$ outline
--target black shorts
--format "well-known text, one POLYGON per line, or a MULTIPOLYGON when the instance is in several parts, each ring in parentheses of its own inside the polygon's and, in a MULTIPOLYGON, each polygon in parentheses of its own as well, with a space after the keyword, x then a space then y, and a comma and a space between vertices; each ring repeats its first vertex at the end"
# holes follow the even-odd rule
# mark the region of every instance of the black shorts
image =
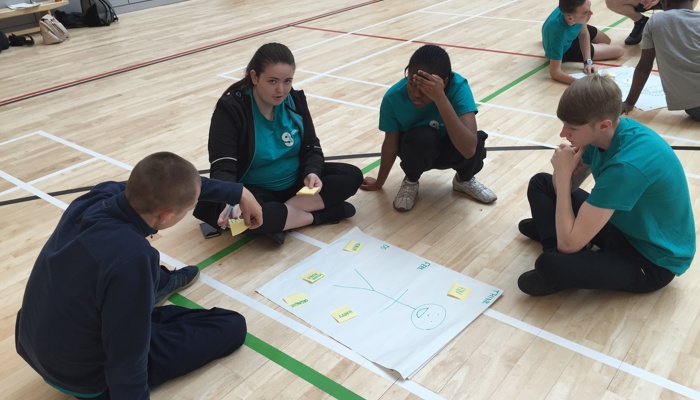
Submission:
MULTIPOLYGON (((578 36, 572 43, 569 49, 563 54, 562 62, 584 62, 582 51, 581 53, 578 36)), ((587 24, 591 42, 590 47, 591 55, 591 59, 593 59, 594 53, 593 40, 597 35, 598 31, 596 27, 587 24)))

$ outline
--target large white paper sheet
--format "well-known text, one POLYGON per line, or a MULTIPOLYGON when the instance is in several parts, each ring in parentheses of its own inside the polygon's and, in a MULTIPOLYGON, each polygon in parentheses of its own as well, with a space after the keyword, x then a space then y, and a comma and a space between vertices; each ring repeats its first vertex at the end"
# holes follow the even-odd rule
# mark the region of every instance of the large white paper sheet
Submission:
POLYGON ((409 379, 470 323, 503 294, 502 290, 471 278, 365 234, 355 227, 341 238, 281 274, 256 291, 367 359, 397 373, 404 379, 409 379), (462 300, 447 295, 453 284, 459 284, 471 290, 467 298, 462 300), (339 323, 330 312, 347 306, 356 316, 339 323), (317 270, 326 276, 310 284, 301 277, 311 270, 317 270), (307 301, 297 301, 291 304, 304 303, 293 307, 283 300, 301 292, 307 301), (363 246, 359 252, 343 250, 352 240, 363 246))
MULTIPOLYGON (((650 74, 648 79, 635 105, 638 108, 645 111, 667 107, 666 98, 658 75, 650 74)), ((624 101, 629 93, 633 78, 634 68, 626 66, 611 68, 597 71, 601 75, 607 75, 611 77, 621 89, 622 93, 622 100, 624 101)), ((578 79, 585 75, 582 73, 570 75, 578 79)))

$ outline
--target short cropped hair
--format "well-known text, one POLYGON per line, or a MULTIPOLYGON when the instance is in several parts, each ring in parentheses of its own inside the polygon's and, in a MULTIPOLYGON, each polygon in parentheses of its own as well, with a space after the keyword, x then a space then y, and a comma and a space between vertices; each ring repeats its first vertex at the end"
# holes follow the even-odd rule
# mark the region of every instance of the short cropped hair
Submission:
POLYGON ((611 78, 595 74, 591 74, 575 81, 565 91, 560 99, 557 111, 557 117, 563 122, 574 125, 592 124, 609 118, 615 124, 618 120, 621 112, 622 102, 621 90, 611 78))
POLYGON ((192 163, 177 155, 169 152, 159 152, 150 155, 138 162, 132 171, 127 182, 125 195, 130 205, 140 214, 147 214, 169 209, 180 212, 191 206, 197 198, 197 193, 201 184, 201 179, 197 170, 192 163))
POLYGON ((584 4, 587 0, 559 0, 559 8, 562 13, 567 14, 572 14, 576 13, 576 9, 580 6, 584 4))

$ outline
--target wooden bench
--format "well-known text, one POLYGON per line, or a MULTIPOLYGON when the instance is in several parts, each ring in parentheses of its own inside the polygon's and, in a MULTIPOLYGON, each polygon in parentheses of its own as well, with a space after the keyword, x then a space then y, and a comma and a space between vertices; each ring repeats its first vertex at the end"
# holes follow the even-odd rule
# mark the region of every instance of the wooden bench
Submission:
MULTIPOLYGON (((49 1, 37 2, 38 6, 14 10, 7 8, 0 8, 0 19, 11 18, 29 14, 40 13, 39 18, 44 15, 50 14, 53 9, 70 4, 68 0, 60 0, 56 1, 52 0, 47 0, 49 1)), ((34 33, 39 31, 39 26, 37 21, 37 27, 14 31, 10 28, 9 32, 19 35, 34 33)))

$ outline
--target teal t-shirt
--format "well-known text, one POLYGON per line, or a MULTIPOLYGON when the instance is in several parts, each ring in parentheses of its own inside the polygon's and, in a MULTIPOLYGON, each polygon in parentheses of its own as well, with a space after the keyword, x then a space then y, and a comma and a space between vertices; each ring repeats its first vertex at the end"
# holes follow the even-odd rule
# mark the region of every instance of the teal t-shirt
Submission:
POLYGON ((553 60, 562 60, 565 53, 571 46, 573 41, 577 38, 582 28, 582 24, 575 24, 571 26, 567 24, 564 18, 564 14, 557 7, 546 20, 542 27, 542 40, 546 58, 553 60))
POLYGON ((298 155, 301 147, 301 141, 303 134, 303 123, 300 116, 289 109, 295 107, 290 94, 281 105, 274 107, 274 118, 271 122, 261 114, 253 96, 249 92, 252 102, 255 136, 255 149, 251 164, 241 180, 242 183, 260 187, 270 190, 279 191, 291 187, 298 177, 300 160, 298 155))
POLYGON ((654 264, 665 268, 679 276, 688 269, 695 253, 696 243, 694 221, 686 176, 679 160, 669 145, 655 132, 633 119, 621 118, 609 148, 605 152, 591 145, 587 146, 582 158, 584 163, 589 165, 595 181, 594 187, 586 201, 593 206, 615 210, 610 220, 625 236, 633 247, 654 264))
MULTIPOLYGON (((407 81, 405 77, 395 84, 385 93, 380 107, 379 130, 386 132, 405 132, 413 128, 421 126, 430 126, 438 130, 438 134, 441 139, 447 135, 447 131, 434 101, 423 108, 417 108, 409 98, 407 88, 407 81)), ((453 73, 447 88, 446 95, 458 116, 471 112, 477 113, 477 109, 468 81, 457 73, 453 73)))

